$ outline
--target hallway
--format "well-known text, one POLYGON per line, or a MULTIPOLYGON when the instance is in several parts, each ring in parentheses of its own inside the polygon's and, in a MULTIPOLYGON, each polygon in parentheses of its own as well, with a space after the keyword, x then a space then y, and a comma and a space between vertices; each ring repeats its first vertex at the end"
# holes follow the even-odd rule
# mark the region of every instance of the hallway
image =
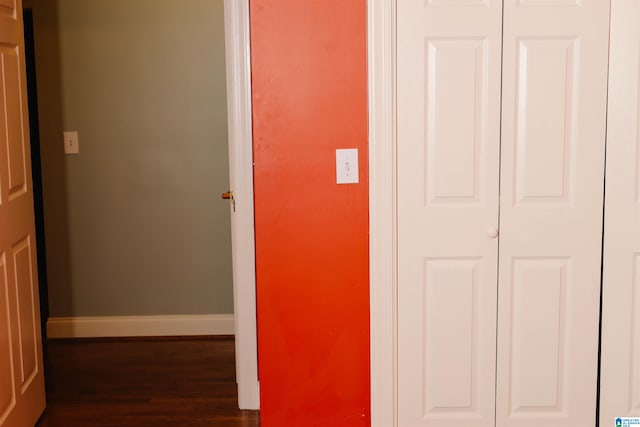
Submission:
POLYGON ((48 342, 46 350, 47 409, 36 427, 116 427, 178 426, 255 427, 259 425, 258 412, 239 410, 237 406, 237 389, 235 380, 234 341, 232 337, 199 337, 195 338, 160 338, 121 340, 53 340, 48 342))

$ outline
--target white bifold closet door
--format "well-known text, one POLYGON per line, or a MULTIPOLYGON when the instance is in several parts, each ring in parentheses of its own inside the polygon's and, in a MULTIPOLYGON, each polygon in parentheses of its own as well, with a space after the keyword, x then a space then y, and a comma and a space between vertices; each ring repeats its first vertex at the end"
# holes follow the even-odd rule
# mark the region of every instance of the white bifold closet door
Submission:
POLYGON ((610 55, 606 185, 605 208, 601 367, 600 426, 604 427, 615 426, 615 417, 640 417, 640 2, 636 0, 612 0, 610 55))
POLYGON ((464 2, 445 0, 399 0, 397 11, 398 232, 398 425, 404 427, 432 426, 473 427, 493 426, 495 409, 496 313, 498 240, 494 234, 498 226, 500 119, 500 87, 502 4, 501 0, 469 0, 464 2))
POLYGON ((444 426, 554 426, 581 427, 595 424, 606 103, 609 9, 609 0, 398 0, 397 17, 398 365, 398 427, 444 426))
POLYGON ((609 0, 504 0, 502 120, 499 275, 498 282, 497 427, 595 427, 596 414, 604 177, 609 23, 609 0))

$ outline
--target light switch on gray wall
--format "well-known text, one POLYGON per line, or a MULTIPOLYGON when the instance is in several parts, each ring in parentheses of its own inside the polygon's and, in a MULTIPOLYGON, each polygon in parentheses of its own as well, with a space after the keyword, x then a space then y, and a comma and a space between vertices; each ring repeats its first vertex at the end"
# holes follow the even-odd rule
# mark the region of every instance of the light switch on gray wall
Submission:
POLYGON ((65 154, 79 154, 79 147, 78 132, 74 131, 64 131, 64 148, 65 154))

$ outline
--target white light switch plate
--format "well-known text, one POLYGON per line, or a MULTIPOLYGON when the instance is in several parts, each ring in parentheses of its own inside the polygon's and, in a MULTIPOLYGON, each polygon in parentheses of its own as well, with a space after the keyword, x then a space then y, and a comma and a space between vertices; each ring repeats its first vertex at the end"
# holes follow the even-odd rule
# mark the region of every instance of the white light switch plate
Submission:
POLYGON ((65 131, 64 134, 64 152, 67 154, 79 154, 79 149, 78 132, 72 131, 65 131))
POLYGON ((351 184, 359 182, 358 149, 355 148, 351 149, 336 149, 336 176, 337 184, 351 184))

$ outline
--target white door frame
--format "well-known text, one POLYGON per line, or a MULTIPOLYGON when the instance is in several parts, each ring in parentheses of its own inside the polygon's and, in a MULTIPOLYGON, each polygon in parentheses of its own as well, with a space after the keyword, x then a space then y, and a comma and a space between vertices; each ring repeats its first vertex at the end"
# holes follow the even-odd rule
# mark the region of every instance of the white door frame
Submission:
POLYGON ((225 16, 226 64, 227 104, 230 177, 230 188, 233 192, 235 208, 231 206, 231 219, 236 360, 236 377, 238 388, 238 402, 240 409, 260 409, 257 354, 257 335, 254 212, 252 135, 251 70, 250 42, 249 0, 224 0, 225 16))
POLYGON ((397 393, 396 374, 397 335, 396 314, 397 305, 396 242, 396 170, 395 39, 395 24, 396 0, 368 0, 368 79, 369 113, 370 231, 370 344, 371 382, 371 427, 392 427, 397 425, 396 400, 397 393))

